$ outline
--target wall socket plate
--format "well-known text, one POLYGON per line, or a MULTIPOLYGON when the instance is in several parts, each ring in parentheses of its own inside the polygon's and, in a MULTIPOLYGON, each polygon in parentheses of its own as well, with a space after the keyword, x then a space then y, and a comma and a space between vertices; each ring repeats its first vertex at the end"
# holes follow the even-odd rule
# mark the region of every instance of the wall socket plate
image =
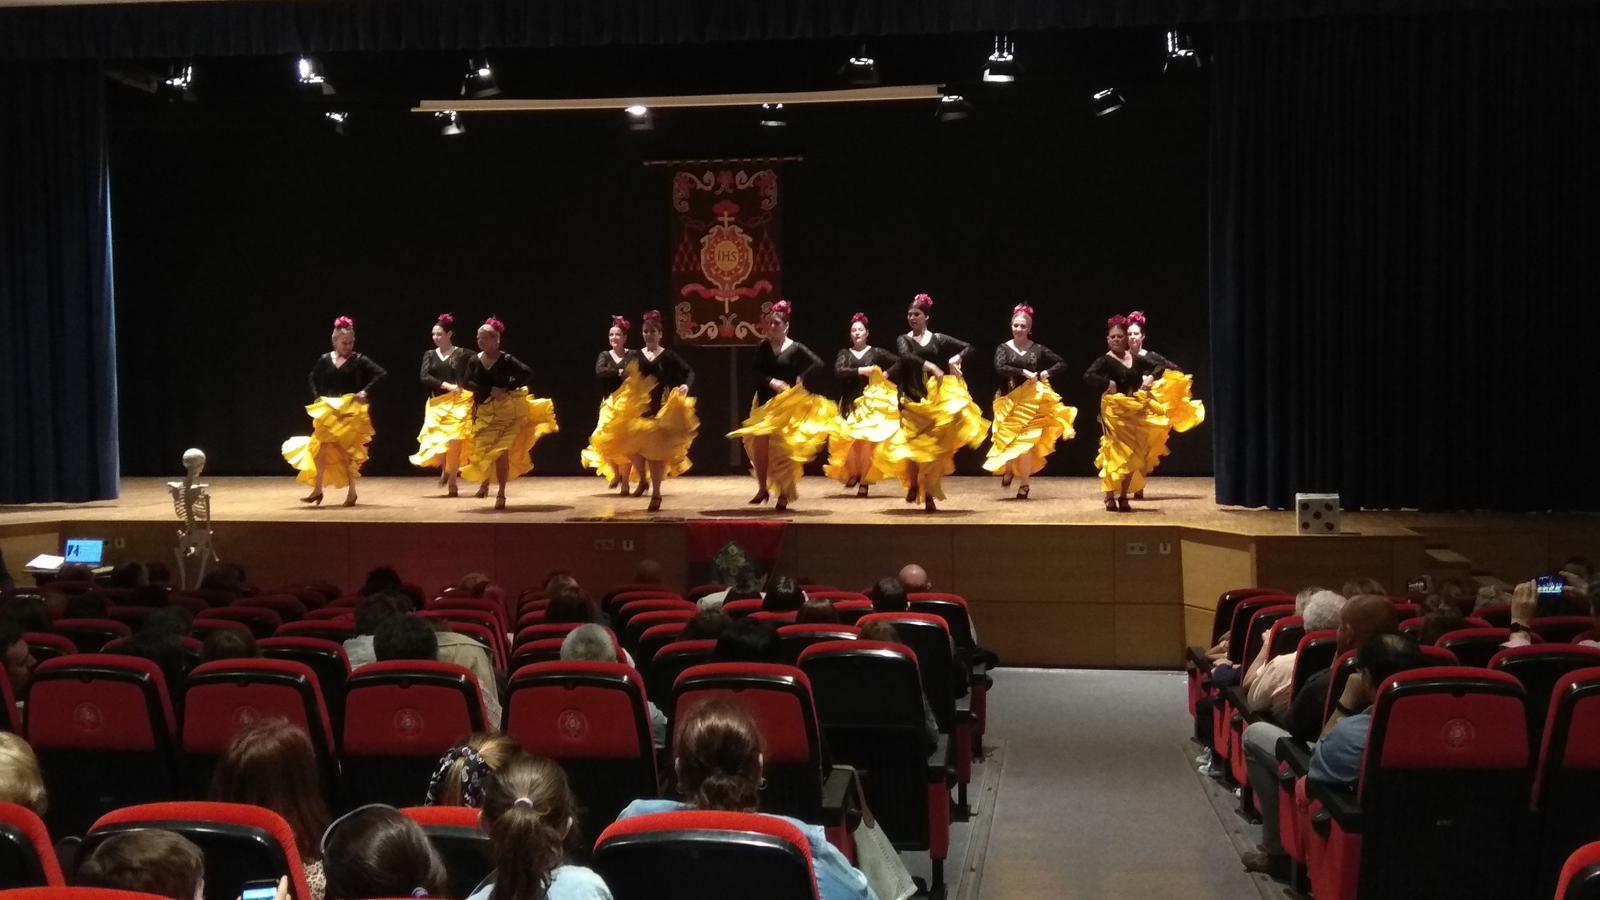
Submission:
POLYGON ((1145 542, 1137 542, 1131 541, 1126 543, 1126 552, 1128 556, 1143 556, 1148 554, 1148 544, 1145 542))

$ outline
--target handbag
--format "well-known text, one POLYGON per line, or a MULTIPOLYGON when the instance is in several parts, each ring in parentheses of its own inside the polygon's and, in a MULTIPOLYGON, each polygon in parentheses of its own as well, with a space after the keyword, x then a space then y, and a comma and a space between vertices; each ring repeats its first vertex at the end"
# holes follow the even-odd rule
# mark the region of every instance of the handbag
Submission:
POLYGON ((849 766, 836 766, 851 771, 854 796, 862 818, 852 832, 856 853, 856 866, 863 874, 878 900, 907 900, 916 893, 917 887, 910 873, 882 828, 877 825, 862 789, 859 772, 849 766))

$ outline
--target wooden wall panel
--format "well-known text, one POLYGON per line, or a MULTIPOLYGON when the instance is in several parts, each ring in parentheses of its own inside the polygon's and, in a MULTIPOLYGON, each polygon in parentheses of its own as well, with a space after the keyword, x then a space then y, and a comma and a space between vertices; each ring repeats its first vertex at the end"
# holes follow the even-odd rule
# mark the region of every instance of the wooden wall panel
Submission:
POLYGON ((1215 610, 1185 605, 1183 609, 1184 621, 1184 647, 1195 646, 1206 648, 1211 645, 1211 631, 1215 610))
POLYGON ((1199 609, 1214 610, 1219 596, 1229 590, 1257 585, 1251 538, 1241 536, 1211 533, 1198 533, 1191 529, 1181 543, 1181 557, 1183 569, 1183 596, 1185 604, 1199 609))
POLYGON ((789 529, 785 537, 786 550, 792 548, 795 555, 795 574, 809 575, 820 583, 835 585, 843 590, 862 590, 884 577, 894 576, 903 565, 913 562, 923 566, 937 589, 961 592, 953 559, 953 529, 923 527, 837 526, 802 526, 789 529))
POLYGON ((1119 604, 1113 607, 1115 634, 1115 665, 1122 667, 1174 668, 1183 666, 1183 638, 1184 620, 1183 607, 1173 604, 1119 604))
POLYGON ((1366 537, 1346 535, 1335 537, 1261 537, 1256 539, 1255 553, 1259 583, 1294 592, 1313 584, 1337 590, 1347 580, 1359 577, 1379 579, 1391 593, 1401 592, 1408 577, 1423 571, 1423 540, 1420 536, 1398 537, 1366 537))
POLYGON ((959 526, 950 529, 954 538, 954 564, 956 589, 970 601, 1022 603, 1110 603, 1116 595, 1111 548, 1114 535, 1122 530, 1108 527, 1060 528, 1007 528, 959 526))
POLYGON ((1113 538, 1112 557, 1114 576, 1114 600, 1119 604, 1167 604, 1178 607, 1183 601, 1183 585, 1180 528, 1117 528, 1113 538), (1137 546, 1143 544, 1144 554, 1136 554, 1137 546))
POLYGON ((1113 666, 1118 664, 1116 656, 1114 606, 1110 604, 1054 603, 992 601, 985 605, 981 614, 977 613, 980 641, 997 651, 1004 665, 1035 666, 1113 666))

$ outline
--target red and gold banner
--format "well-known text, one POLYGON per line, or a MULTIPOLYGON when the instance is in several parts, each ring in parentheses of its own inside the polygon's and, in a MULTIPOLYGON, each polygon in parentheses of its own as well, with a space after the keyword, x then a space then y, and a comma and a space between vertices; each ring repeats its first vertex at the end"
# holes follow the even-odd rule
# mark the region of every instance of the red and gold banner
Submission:
POLYGON ((672 305, 678 342, 695 346, 748 346, 760 343, 763 314, 781 296, 780 211, 779 170, 776 161, 726 160, 677 164, 672 171, 672 305))

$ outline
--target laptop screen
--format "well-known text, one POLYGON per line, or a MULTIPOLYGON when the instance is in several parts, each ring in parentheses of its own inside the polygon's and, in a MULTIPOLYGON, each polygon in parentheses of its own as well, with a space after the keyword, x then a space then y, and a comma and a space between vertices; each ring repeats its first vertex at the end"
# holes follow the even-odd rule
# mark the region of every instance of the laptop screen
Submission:
POLYGON ((95 567, 101 566, 103 559, 104 541, 100 539, 69 538, 66 542, 63 556, 66 564, 79 564, 95 567))

